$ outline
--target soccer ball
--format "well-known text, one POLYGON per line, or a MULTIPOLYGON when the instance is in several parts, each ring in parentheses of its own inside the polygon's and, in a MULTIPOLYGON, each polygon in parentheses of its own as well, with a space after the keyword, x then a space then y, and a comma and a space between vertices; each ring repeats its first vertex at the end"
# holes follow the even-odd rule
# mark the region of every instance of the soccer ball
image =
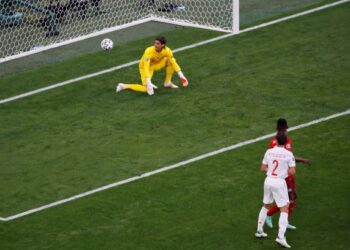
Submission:
POLYGON ((107 38, 106 38, 102 40, 101 43, 101 48, 104 50, 111 50, 113 47, 113 41, 111 39, 107 38))

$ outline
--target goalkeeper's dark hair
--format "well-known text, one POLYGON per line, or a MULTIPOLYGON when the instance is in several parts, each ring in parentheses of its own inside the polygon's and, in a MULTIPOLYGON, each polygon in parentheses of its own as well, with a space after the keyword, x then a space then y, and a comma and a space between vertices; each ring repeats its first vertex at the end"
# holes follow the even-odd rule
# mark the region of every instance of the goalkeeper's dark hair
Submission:
POLYGON ((286 131, 288 128, 287 120, 283 118, 279 118, 277 121, 277 131, 286 131))
POLYGON ((166 38, 163 36, 159 36, 154 39, 160 42, 160 43, 165 45, 166 43, 166 38))
POLYGON ((276 136, 277 141, 278 145, 285 145, 287 141, 287 137, 284 131, 278 131, 278 132, 276 136))

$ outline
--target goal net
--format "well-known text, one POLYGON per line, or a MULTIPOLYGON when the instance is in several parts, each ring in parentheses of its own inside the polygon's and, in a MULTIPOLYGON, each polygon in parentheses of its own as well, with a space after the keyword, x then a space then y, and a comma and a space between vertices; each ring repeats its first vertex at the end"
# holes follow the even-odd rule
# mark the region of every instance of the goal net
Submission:
POLYGON ((231 32, 238 32, 238 0, 131 0, 13 0, 0 0, 0 63, 31 54, 103 34, 151 21, 156 21, 188 26, 231 32))

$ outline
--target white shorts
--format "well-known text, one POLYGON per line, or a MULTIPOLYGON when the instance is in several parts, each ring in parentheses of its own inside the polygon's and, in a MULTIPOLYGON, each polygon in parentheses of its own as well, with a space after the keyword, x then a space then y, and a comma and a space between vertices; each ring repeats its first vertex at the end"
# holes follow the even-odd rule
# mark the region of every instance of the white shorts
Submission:
POLYGON ((289 203, 289 199, 287 187, 286 182, 284 179, 276 178, 266 177, 264 184, 264 192, 263 203, 265 204, 269 204, 273 203, 274 200, 278 207, 282 207, 288 204, 289 203))

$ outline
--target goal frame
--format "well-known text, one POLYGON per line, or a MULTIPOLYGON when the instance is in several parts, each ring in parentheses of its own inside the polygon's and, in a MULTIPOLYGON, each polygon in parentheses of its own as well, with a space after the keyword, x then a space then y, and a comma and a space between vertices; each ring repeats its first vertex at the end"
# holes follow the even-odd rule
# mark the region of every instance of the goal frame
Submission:
POLYGON ((239 23, 239 13, 240 15, 239 6, 239 0, 232 0, 232 8, 231 12, 232 24, 231 30, 215 27, 193 23, 179 19, 171 19, 153 14, 149 14, 148 16, 125 24, 119 25, 113 27, 107 28, 85 35, 53 43, 52 44, 40 47, 35 47, 28 51, 22 52, 2 58, 0 58, 0 64, 6 62, 27 56, 46 51, 51 49, 56 48, 74 43, 105 34, 116 31, 132 27, 138 25, 153 21, 158 22, 172 24, 181 26, 198 28, 212 30, 222 32, 237 34, 240 32, 239 23))

